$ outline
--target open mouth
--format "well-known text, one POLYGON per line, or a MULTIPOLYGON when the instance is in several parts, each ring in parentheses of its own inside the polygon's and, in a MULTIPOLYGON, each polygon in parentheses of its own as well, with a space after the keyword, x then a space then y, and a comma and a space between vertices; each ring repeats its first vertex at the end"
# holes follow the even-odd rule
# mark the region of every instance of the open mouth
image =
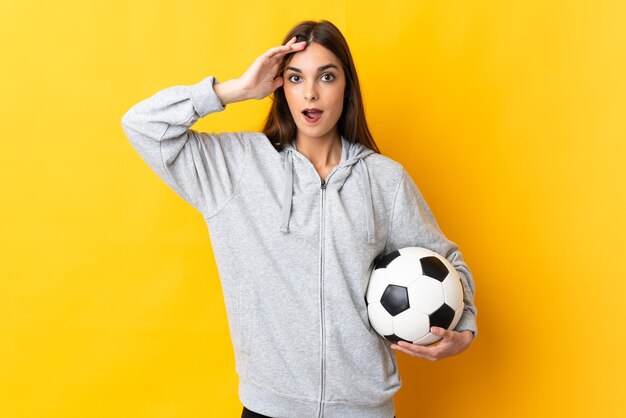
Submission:
POLYGON ((315 123, 320 119, 323 112, 324 111, 318 110, 308 110, 302 112, 303 115, 305 120, 309 123, 315 123))

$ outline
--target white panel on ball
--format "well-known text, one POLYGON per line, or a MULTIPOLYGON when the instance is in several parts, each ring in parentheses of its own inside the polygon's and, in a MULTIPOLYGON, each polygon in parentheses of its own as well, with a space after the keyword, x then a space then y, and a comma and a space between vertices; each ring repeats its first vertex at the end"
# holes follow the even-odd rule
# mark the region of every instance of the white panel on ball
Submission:
POLYGON ((413 342, 414 344, 421 345, 427 345, 432 344, 442 339, 440 337, 430 333, 418 340, 413 342))
POLYGON ((424 336, 430 329, 428 316, 414 309, 409 309, 397 315, 393 319, 393 324, 394 334, 400 336, 405 340, 414 341, 424 336))
POLYGON ((410 303, 412 308, 416 309, 425 314, 429 315, 438 309, 444 302, 444 294, 442 284, 436 280, 422 275, 418 280, 413 283, 408 289, 410 303))
POLYGON ((376 269, 372 271, 368 288, 366 293, 367 303, 374 303, 379 302, 381 297, 389 282, 388 280, 389 274, 388 269, 376 269))
POLYGON ((412 257, 402 257, 402 256, 395 259, 388 265, 386 270, 389 270, 389 279, 393 280, 393 284, 399 286, 408 287, 421 276, 421 269, 419 269, 419 260, 412 257))
POLYGON ((462 308, 464 304, 463 297, 463 291, 462 284, 460 287, 457 282, 461 283, 460 282, 460 278, 458 272, 457 274, 451 273, 443 282, 443 288, 445 301, 452 309, 456 311, 460 307, 462 308))
POLYGON ((431 250, 429 250, 419 247, 406 247, 399 250, 399 252, 404 256, 413 256, 418 259, 429 255, 431 254, 426 252, 431 250))
POLYGON ((392 317, 379 302, 369 304, 367 308, 371 324, 375 331, 381 335, 391 335, 393 332, 393 326, 392 317))

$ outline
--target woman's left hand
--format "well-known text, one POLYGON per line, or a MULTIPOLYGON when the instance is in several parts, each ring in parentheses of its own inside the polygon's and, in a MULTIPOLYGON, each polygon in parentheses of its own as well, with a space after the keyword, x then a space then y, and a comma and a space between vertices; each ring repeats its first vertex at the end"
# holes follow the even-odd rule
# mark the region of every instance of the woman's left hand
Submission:
POLYGON ((404 341, 400 341, 396 344, 392 344, 390 348, 402 351, 412 356, 426 359, 432 361, 436 361, 447 357, 456 355, 467 349, 473 340, 473 331, 465 330, 461 332, 453 331, 438 327, 431 327, 431 333, 435 335, 444 337, 440 341, 428 346, 415 345, 404 341))

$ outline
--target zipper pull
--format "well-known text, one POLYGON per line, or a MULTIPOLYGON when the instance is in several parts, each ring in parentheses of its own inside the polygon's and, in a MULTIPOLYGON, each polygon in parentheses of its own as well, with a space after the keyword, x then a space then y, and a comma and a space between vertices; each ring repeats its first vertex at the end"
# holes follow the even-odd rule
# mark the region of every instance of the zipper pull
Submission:
POLYGON ((325 189, 326 187, 326 183, 325 179, 322 179, 321 182, 321 189, 325 189))

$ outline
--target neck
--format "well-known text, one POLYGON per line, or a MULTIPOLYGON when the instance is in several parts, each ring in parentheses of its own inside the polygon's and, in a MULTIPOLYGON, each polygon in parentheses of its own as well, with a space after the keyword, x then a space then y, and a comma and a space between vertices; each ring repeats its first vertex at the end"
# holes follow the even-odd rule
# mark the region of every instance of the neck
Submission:
POLYGON ((342 145, 340 136, 337 131, 330 131, 327 135, 320 137, 309 137, 298 131, 295 142, 295 146, 299 153, 303 154, 313 164, 316 169, 323 169, 337 165, 341 161, 342 151, 342 145))

